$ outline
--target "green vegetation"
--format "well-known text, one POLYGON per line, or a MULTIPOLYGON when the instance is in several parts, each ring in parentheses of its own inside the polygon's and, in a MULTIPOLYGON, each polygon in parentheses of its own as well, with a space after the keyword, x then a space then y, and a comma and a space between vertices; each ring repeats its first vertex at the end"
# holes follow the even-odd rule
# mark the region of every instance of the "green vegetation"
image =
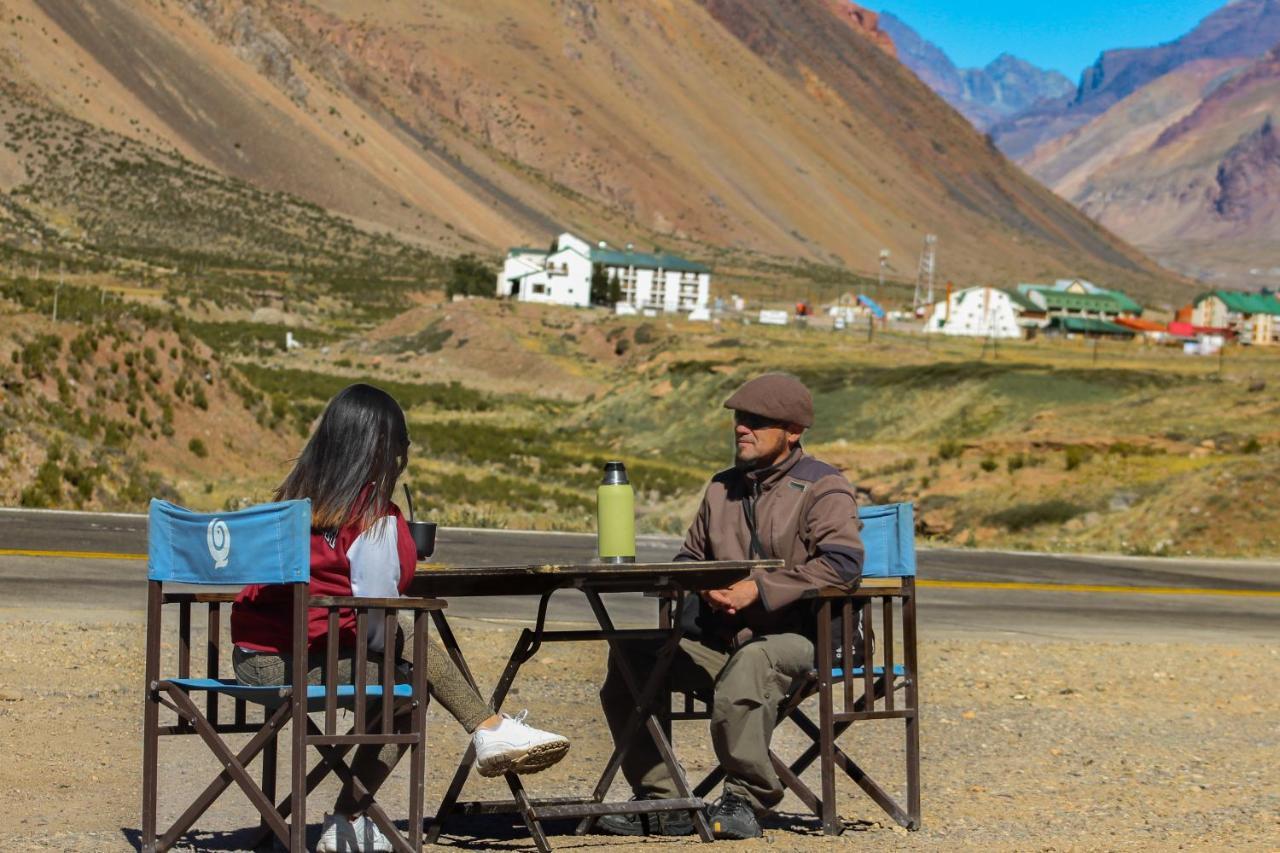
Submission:
POLYGON ((497 271, 473 254, 466 254, 452 260, 449 265, 449 275, 446 286, 446 293, 451 298, 456 295, 482 296, 491 298, 496 296, 496 285, 497 271))
POLYGON ((517 400, 513 397, 505 399, 467 388, 456 382, 433 384, 417 384, 377 377, 347 377, 295 369, 272 368, 246 363, 237 366, 247 379, 261 391, 287 399, 325 402, 348 385, 361 382, 377 386, 394 396, 406 410, 425 405, 438 410, 476 412, 491 411, 517 400))
POLYGON ((1064 500, 1052 499, 1040 502, 1016 505, 1010 508, 988 515, 987 521, 1004 527, 1012 532, 1022 531, 1039 525, 1062 524, 1086 512, 1086 508, 1064 500))
POLYGON ((317 347, 336 339, 338 335, 328 332, 288 327, 282 325, 247 321, 211 322, 188 321, 187 328, 216 352, 223 354, 258 354, 264 352, 284 351, 287 332, 292 332, 295 339, 305 346, 317 347))

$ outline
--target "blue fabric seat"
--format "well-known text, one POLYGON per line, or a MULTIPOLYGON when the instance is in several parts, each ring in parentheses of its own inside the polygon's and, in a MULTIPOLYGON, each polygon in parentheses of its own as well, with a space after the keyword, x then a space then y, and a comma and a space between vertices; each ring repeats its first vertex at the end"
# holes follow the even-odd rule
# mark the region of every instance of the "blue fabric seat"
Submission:
MULTIPOLYGON (((893 667, 893 673, 894 677, 905 677, 906 673, 905 666, 896 663, 893 667)), ((850 674, 854 677, 862 677, 865 673, 864 668, 860 666, 854 668, 850 674)), ((843 678, 843 670, 838 667, 832 669, 832 678, 843 678)), ((884 675, 884 668, 881 666, 874 666, 872 671, 874 675, 878 677, 884 675)))
MULTIPOLYGON (((250 686, 241 684, 234 679, 178 678, 164 681, 191 692, 216 693, 270 707, 276 706, 288 698, 288 690, 284 685, 250 686)), ((307 689, 308 710, 313 712, 324 710, 324 701, 327 695, 325 685, 309 685, 307 689)), ((355 685, 343 684, 335 688, 340 707, 351 708, 356 695, 355 685)), ((399 699, 412 698, 412 684, 394 684, 393 695, 399 699)), ((381 684, 367 684, 366 697, 370 700, 382 699, 383 693, 381 684)))

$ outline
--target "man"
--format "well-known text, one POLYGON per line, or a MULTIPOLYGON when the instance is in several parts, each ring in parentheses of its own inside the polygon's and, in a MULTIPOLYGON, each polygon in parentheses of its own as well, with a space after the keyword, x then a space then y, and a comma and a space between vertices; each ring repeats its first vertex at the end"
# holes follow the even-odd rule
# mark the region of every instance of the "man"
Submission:
MULTIPOLYGON (((708 815, 717 838, 741 839, 761 836, 759 818, 782 799, 784 790, 767 756, 779 703, 814 666, 815 609, 811 600, 821 587, 854 588, 860 579, 863 555, 853 489, 837 469, 806 454, 800 446, 801 434, 814 423, 811 394, 795 376, 770 372, 744 383, 723 405, 734 412, 735 465, 713 477, 676 560, 783 559, 784 569, 758 572, 726 588, 705 592, 681 617, 686 630, 671 666, 672 687, 709 697, 712 704, 711 733, 714 751, 726 774, 723 794, 708 815)), ((642 736, 633 738, 621 768, 637 799, 678 796, 653 742, 642 736)), ((688 835, 694 828, 685 811, 652 815, 610 815, 599 819, 600 830, 619 835, 688 835)), ((635 705, 612 655, 600 698, 616 744, 635 705)), ((628 643, 626 657, 641 671, 655 660, 660 642, 628 643)))

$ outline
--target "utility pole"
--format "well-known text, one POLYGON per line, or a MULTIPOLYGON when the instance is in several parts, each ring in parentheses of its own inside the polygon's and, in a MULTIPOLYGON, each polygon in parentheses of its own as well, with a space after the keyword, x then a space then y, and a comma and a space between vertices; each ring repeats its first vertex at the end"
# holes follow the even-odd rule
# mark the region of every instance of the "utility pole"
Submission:
POLYGON ((64 266, 60 261, 59 270, 59 281, 55 288, 55 294, 53 303, 52 320, 55 324, 57 322, 58 304, 59 294, 64 282, 64 266))
POLYGON ((931 305, 934 300, 934 280, 937 237, 933 234, 926 234, 919 261, 913 297, 913 314, 917 313, 922 305, 931 305))

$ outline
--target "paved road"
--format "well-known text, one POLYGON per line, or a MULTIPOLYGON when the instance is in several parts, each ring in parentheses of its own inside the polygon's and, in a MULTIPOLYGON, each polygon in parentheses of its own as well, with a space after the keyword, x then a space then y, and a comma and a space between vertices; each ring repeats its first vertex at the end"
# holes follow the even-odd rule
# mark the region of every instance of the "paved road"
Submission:
MULTIPOLYGON (((1056 639, 1275 641, 1280 635, 1280 562, 1163 559, 987 552, 964 549, 937 549, 918 553, 922 628, 931 636, 972 635, 1056 639), (1075 591, 1043 588, 1047 584, 1112 588, 1075 591), (1185 594, 1192 589, 1244 594, 1185 594), (1115 590, 1149 589, 1147 593, 1115 590)), ((69 613, 49 599, 49 583, 55 580, 76 607, 108 612, 127 618, 141 619, 144 573, 142 560, 51 556, 48 552, 136 555, 146 552, 146 522, 144 516, 0 510, 0 619, 69 613), (22 551, 43 552, 38 556, 22 555, 22 551)), ((588 535, 445 528, 439 533, 436 559, 452 565, 502 565, 556 559, 589 561, 594 553, 594 538, 588 535)), ((523 621, 532 615, 532 602, 517 597, 451 602, 451 613, 478 618, 523 621)), ((652 603, 637 596, 618 596, 613 608, 619 620, 641 625, 652 618, 652 603)), ((566 592, 552 605, 552 619, 588 622, 590 617, 578 596, 566 592)), ((668 559, 679 543, 670 537, 640 537, 639 559, 668 559)))

